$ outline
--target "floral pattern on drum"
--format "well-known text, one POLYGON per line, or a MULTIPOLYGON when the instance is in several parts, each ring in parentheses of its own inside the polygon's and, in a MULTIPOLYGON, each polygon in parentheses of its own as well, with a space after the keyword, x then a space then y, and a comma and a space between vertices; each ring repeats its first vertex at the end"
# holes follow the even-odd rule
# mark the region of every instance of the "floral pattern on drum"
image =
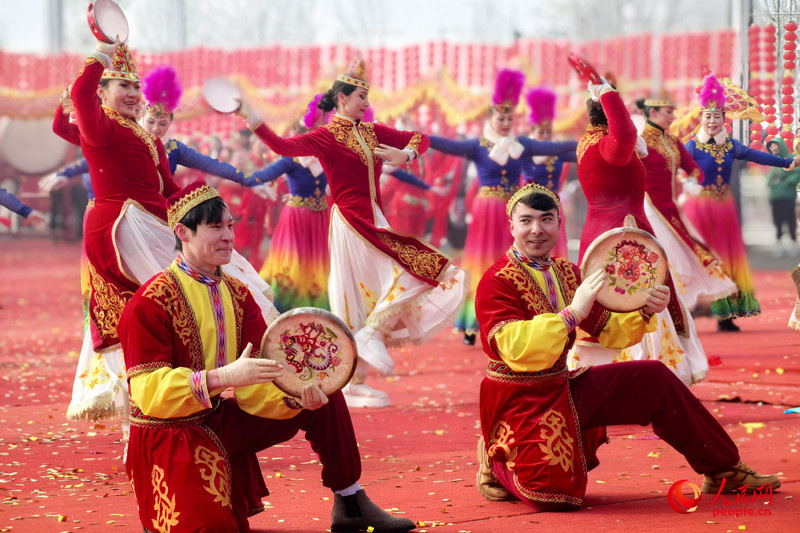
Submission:
POLYGON ((311 321, 306 323, 300 322, 295 328, 284 330, 280 337, 281 350, 286 354, 284 369, 288 372, 294 371, 298 378, 305 382, 315 379, 320 382, 330 376, 342 362, 341 358, 337 355, 340 349, 337 335, 329 328, 319 323, 311 321))
POLYGON ((608 282, 616 293, 630 295, 651 287, 657 284, 659 253, 638 242, 630 240, 621 240, 608 254, 602 268, 609 274, 608 282))

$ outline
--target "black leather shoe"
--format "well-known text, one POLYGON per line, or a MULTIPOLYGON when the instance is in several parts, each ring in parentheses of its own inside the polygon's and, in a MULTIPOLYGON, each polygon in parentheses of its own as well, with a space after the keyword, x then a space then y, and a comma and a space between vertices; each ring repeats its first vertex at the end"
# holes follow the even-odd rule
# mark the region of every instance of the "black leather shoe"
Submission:
POLYGON ((474 334, 470 334, 464 333, 463 342, 463 344, 468 345, 475 345, 476 339, 476 335, 474 334))
POLYGON ((416 524, 407 518, 396 517, 384 511, 370 500, 362 488, 353 495, 344 497, 335 493, 332 517, 331 531, 352 533, 367 531, 370 526, 373 533, 403 533, 415 529, 416 524))
POLYGON ((719 321, 718 326, 718 331, 733 332, 737 332, 741 329, 732 321, 734 320, 729 318, 719 321))

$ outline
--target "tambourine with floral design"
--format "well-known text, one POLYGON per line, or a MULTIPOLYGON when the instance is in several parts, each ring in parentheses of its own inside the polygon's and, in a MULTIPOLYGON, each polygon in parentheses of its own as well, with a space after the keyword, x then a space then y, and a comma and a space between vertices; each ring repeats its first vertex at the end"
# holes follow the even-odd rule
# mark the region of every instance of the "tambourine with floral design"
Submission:
POLYGON ((282 314, 273 322, 265 333, 261 345, 261 353, 263 357, 277 361, 284 370, 284 374, 273 383, 287 394, 300 398, 304 387, 311 385, 319 386, 326 395, 336 392, 349 382, 355 370, 357 351, 352 333, 345 323, 335 315, 325 310, 309 307, 295 308, 282 314))
POLYGON ((637 228, 614 228, 602 234, 594 240, 585 253, 581 267, 581 271, 584 278, 598 269, 604 269, 608 274, 607 283, 597 295, 597 302, 613 312, 630 312, 644 307, 650 289, 665 282, 668 269, 668 264, 665 252, 653 235, 637 228))

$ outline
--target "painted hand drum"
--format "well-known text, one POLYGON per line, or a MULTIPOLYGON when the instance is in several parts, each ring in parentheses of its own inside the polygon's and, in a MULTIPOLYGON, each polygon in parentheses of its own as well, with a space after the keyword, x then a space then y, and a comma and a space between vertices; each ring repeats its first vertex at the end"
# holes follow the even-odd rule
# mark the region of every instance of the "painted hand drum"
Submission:
POLYGON ((357 357, 357 351, 353 335, 345 323, 331 312, 311 307, 303 307, 288 311, 280 315, 269 327, 262 340, 261 347, 262 357, 277 361, 285 370, 284 374, 274 382, 277 388, 299 399, 305 386, 316 385, 328 396, 346 385, 354 374, 357 357))
POLYGON ((596 301, 611 311, 620 312, 630 312, 644 307, 649 289, 664 283, 669 268, 665 252, 653 235, 640 229, 626 227, 613 229, 598 236, 587 249, 581 265, 581 274, 584 279, 599 268, 608 272, 607 284, 598 293, 596 301))
POLYGON ((212 78, 205 81, 203 87, 203 97, 211 108, 221 113, 234 113, 240 108, 241 92, 236 84, 232 81, 226 78, 212 78))
POLYGON ((598 85, 602 83, 601 78, 596 69, 584 58, 575 53, 570 53, 567 58, 568 62, 573 68, 581 79, 592 83, 593 84, 598 85))
POLYGON ((99 0, 90 4, 88 8, 87 18, 91 30, 97 39, 109 43, 114 43, 117 35, 119 36, 120 42, 124 43, 127 39, 129 30, 127 20, 121 8, 112 0, 99 0))

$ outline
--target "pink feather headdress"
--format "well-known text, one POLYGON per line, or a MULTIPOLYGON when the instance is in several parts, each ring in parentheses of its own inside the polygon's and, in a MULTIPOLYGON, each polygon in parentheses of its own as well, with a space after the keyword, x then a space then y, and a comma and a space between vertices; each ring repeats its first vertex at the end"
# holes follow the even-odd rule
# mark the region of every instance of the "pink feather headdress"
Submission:
POLYGON ((702 111, 714 111, 725 112, 726 108, 725 103, 726 96, 724 87, 713 73, 710 73, 704 77, 702 84, 698 88, 698 97, 702 111))
POLYGON ((322 109, 318 108, 317 104, 323 97, 325 93, 319 93, 309 102, 307 111, 303 117, 303 122, 306 128, 310 130, 314 129, 320 125, 320 122, 325 113, 322 109))
POLYGON ((492 102, 493 106, 498 113, 511 113, 517 105, 525 82, 525 74, 519 71, 510 69, 503 69, 498 72, 492 102))
POLYGON ((555 117, 556 93, 548 87, 543 85, 528 90, 526 94, 526 100, 530 108, 530 120, 531 124, 536 125, 544 123, 552 123, 555 117))
POLYGON ((177 77, 176 71, 170 66, 163 66, 155 69, 147 76, 143 79, 142 90, 146 103, 146 111, 156 118, 164 116, 168 116, 176 110, 178 106, 182 92, 181 86, 177 77))

